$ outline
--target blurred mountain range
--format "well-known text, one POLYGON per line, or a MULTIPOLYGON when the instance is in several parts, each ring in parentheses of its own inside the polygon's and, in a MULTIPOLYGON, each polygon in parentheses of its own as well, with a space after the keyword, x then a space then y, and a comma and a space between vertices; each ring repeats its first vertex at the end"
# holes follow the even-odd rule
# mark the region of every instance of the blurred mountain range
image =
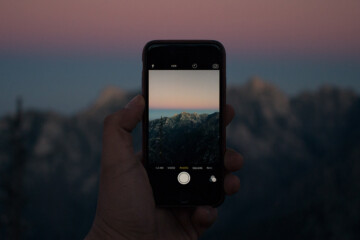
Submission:
MULTIPOLYGON (((324 86, 314 92, 306 91, 296 96, 289 97, 276 87, 254 76, 245 85, 229 87, 227 94, 227 102, 235 107, 236 116, 227 129, 227 145, 243 153, 245 160, 244 168, 238 174, 242 182, 242 187, 239 193, 227 199, 221 207, 218 221, 201 239, 360 239, 360 97, 353 91, 330 86, 324 86)), ((22 117, 21 140, 25 150, 26 162, 22 176, 23 180, 22 197, 23 206, 22 215, 23 234, 26 239, 79 239, 84 237, 91 225, 95 213, 101 148, 102 121, 106 115, 120 109, 137 93, 124 91, 114 87, 109 87, 103 91, 97 100, 85 110, 68 118, 55 112, 26 111, 22 117)), ((5 235, 9 220, 7 214, 10 178, 14 149, 12 142, 14 116, 5 116, 0 121, 0 238, 5 235)), ((133 131, 135 150, 141 150, 141 125, 133 131)))

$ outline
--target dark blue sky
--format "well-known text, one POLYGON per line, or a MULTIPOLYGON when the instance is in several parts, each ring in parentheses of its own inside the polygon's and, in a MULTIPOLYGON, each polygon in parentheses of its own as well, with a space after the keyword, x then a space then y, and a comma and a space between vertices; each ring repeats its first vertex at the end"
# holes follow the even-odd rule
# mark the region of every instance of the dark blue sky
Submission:
MULTIPOLYGON (((138 57, 118 56, 31 56, 0 54, 0 117, 8 112, 13 111, 16 97, 21 95, 24 100, 25 109, 33 108, 45 110, 52 110, 67 114, 70 114, 89 106, 103 88, 112 85, 128 90, 140 90, 141 84, 141 57, 140 52, 138 57)), ((313 90, 324 84, 329 84, 353 89, 353 90, 360 93, 360 60, 345 59, 341 60, 315 58, 253 57, 232 56, 228 54, 227 65, 228 86, 243 84, 250 77, 256 75, 276 85, 288 94, 293 95, 305 90, 313 90)))

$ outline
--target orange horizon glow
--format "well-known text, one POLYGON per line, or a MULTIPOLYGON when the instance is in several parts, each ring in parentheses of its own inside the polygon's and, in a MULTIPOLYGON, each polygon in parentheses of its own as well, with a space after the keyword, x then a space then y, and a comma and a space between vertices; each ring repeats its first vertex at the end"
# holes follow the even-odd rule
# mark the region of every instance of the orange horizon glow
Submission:
POLYGON ((240 54, 245 53, 263 53, 310 54, 353 55, 360 56, 360 1, 352 0, 303 1, 299 0, 290 1, 286 0, 260 1, 256 0, 232 1, 228 0, 220 1, 211 0, 203 1, 170 1, 164 0, 142 1, 103 1, 99 0, 57 1, 40 0, 26 1, 5 1, 0 1, 0 51, 17 52, 36 52, 40 51, 60 53, 67 52, 102 52, 109 53, 118 52, 139 53, 146 42, 153 39, 215 39, 223 42, 228 51, 240 54))
POLYGON ((198 107, 200 108, 194 107, 178 108, 173 107, 169 106, 167 107, 151 107, 152 110, 186 110, 184 109, 189 110, 218 110, 218 108, 210 108, 198 107))

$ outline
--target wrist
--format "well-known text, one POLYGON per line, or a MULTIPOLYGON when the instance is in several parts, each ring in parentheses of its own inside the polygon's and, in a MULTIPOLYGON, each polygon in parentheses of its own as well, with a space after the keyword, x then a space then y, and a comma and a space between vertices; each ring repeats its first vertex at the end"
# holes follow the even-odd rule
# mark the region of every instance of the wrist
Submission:
POLYGON ((85 240, 110 240, 114 239, 119 240, 150 240, 155 239, 154 234, 155 233, 146 233, 141 231, 141 228, 137 229, 137 231, 131 231, 121 228, 115 228, 99 217, 97 215, 94 220, 93 224, 90 230, 87 235, 86 234, 85 240))
POLYGON ((90 230, 87 235, 86 234, 85 240, 102 240, 106 239, 110 240, 113 239, 126 240, 130 240, 130 239, 123 236, 121 236, 120 231, 116 231, 108 226, 105 225, 107 224, 101 224, 97 218, 98 217, 96 217, 92 226, 90 230))
POLYGON ((104 234, 94 229, 94 227, 92 227, 86 236, 84 240, 95 240, 106 239, 106 235, 105 237, 104 234))

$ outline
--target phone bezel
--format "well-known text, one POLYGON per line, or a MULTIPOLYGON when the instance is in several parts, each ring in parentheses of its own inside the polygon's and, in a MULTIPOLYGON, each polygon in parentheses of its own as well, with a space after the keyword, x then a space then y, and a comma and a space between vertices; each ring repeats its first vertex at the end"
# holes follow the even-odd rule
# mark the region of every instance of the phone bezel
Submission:
MULTIPOLYGON (((205 48, 210 46, 218 48, 219 57, 215 57, 219 60, 220 66, 220 107, 219 105, 220 137, 221 161, 219 164, 219 173, 221 177, 219 181, 222 187, 219 189, 219 193, 216 199, 199 205, 211 205, 215 207, 220 205, 224 200, 223 180, 224 176, 224 157, 226 145, 226 134, 224 118, 226 103, 226 56, 224 47, 220 42, 212 40, 153 40, 146 44, 143 50, 142 58, 143 62, 142 81, 142 93, 145 99, 146 104, 142 124, 143 143, 142 147, 144 159, 144 165, 149 175, 149 170, 147 165, 148 149, 148 113, 149 109, 148 102, 148 92, 149 86, 148 77, 149 52, 156 47, 183 47, 184 50, 188 47, 194 49, 201 46, 205 48)), ((177 202, 175 203, 163 203, 161 204, 157 203, 158 206, 165 207, 186 207, 197 206, 200 204, 184 203, 177 202)), ((164 59, 164 63, 168 63, 166 59, 164 59)), ((183 56, 186 56, 185 52, 183 56)), ((167 58, 171 60, 171 57, 167 58)))

